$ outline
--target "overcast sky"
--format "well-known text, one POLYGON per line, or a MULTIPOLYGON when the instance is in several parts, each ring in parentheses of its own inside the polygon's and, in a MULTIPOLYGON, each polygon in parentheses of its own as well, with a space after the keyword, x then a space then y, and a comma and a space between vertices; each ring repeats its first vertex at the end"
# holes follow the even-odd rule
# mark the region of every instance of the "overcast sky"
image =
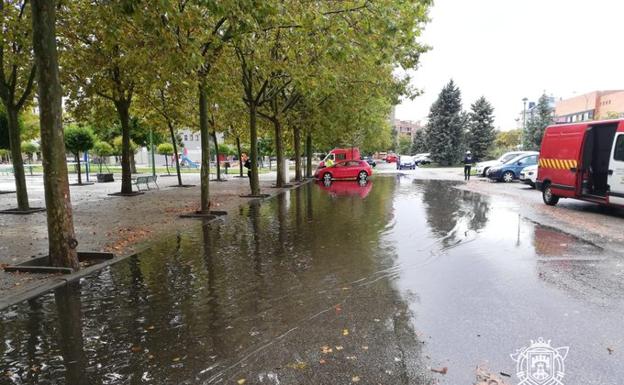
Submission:
POLYGON ((624 37, 622 18, 624 14, 624 0, 436 0, 430 12, 430 21, 421 39, 433 49, 422 56, 420 68, 413 74, 412 84, 425 92, 413 101, 405 101, 396 108, 396 119, 424 120, 432 103, 444 85, 452 78, 461 89, 463 106, 466 111, 479 96, 484 95, 495 107, 496 127, 505 130, 515 128, 523 97, 536 101, 544 90, 558 99, 599 89, 624 89, 624 54, 622 48, 624 37))

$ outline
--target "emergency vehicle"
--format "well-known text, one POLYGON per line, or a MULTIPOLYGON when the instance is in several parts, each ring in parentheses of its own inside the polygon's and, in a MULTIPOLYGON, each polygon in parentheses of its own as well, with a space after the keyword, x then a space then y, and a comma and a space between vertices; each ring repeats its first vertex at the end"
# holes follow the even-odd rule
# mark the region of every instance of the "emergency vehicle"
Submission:
POLYGON ((324 167, 325 163, 330 158, 334 163, 339 161, 352 160, 361 160, 360 152, 358 147, 351 147, 349 148, 335 148, 328 153, 325 157, 319 164, 319 168, 324 167))
POLYGON ((542 191, 543 200, 548 205, 554 205, 562 198, 573 198, 604 205, 624 206, 624 119, 615 120, 587 122, 559 125, 553 125, 546 128, 542 142, 538 167, 537 188, 542 191))

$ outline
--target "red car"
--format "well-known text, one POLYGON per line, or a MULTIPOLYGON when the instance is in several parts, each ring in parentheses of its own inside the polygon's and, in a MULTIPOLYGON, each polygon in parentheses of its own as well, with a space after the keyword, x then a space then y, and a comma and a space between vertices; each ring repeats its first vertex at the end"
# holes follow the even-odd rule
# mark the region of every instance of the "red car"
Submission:
POLYGON ((366 180, 373 172, 371 167, 366 161, 360 160, 350 160, 337 162, 333 166, 318 168, 315 174, 315 178, 324 180, 325 181, 329 181, 339 179, 349 179, 366 180))
POLYGON ((385 161, 388 163, 393 163, 398 162, 398 156, 394 154, 390 154, 386 156, 385 161))

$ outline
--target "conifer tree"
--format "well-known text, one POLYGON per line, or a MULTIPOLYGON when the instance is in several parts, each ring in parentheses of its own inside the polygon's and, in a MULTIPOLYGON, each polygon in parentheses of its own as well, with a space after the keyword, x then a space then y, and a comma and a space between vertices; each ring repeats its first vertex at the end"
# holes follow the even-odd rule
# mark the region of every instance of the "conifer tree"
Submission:
POLYGON ((461 113, 461 93, 459 89, 452 80, 441 91, 438 98, 432 105, 428 116, 427 133, 427 140, 433 161, 441 165, 446 166, 451 165, 459 159, 462 150, 463 126, 464 119, 461 113))
POLYGON ((416 131, 413 135, 411 150, 410 149, 411 156, 419 153, 424 153, 428 152, 428 146, 426 142, 427 136, 426 131, 424 128, 416 131))
POLYGON ((553 109, 551 106, 549 98, 546 94, 543 94, 538 101, 534 111, 527 119, 526 128, 523 139, 523 147, 527 150, 539 150, 544 132, 547 126, 553 123, 553 109))
POLYGON ((494 127, 494 118, 492 105, 482 95, 476 102, 471 105, 471 110, 468 115, 468 131, 466 137, 466 141, 467 149, 471 151, 478 160, 484 159, 493 144, 496 137, 496 133, 494 127))

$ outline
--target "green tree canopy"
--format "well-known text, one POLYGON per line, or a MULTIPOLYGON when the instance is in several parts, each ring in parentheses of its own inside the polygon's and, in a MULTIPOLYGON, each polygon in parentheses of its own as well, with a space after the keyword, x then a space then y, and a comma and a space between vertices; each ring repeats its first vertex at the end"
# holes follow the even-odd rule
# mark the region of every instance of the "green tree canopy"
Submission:
POLYGON ((551 107, 550 98, 544 93, 539 99, 537 104, 534 108, 529 117, 526 124, 526 130, 523 139, 523 147, 527 150, 535 150, 539 151, 544 132, 547 126, 553 124, 553 108, 551 107))
POLYGON ((452 80, 442 89, 437 99, 432 105, 428 116, 427 133, 427 140, 431 154, 431 158, 437 163, 444 165, 450 165, 459 160, 462 150, 463 128, 464 119, 462 115, 461 94, 459 89, 452 80))
POLYGON ((481 97, 471 105, 471 110, 468 115, 468 130, 466 134, 466 143, 467 149, 473 153, 477 160, 483 160, 489 153, 496 138, 496 134, 494 126, 493 106, 483 97, 481 97))
POLYGON ((93 152, 96 156, 101 157, 105 157, 113 155, 114 151, 113 147, 108 143, 104 141, 99 141, 94 144, 93 148, 93 152))
POLYGON ((157 153, 161 155, 169 156, 173 154, 174 153, 174 149, 172 144, 170 143, 162 143, 157 146, 157 153))
POLYGON ((66 127, 64 132, 66 149, 77 156, 79 156, 79 153, 88 151, 93 148, 96 141, 96 137, 91 128, 84 126, 72 125, 67 127, 66 127))

